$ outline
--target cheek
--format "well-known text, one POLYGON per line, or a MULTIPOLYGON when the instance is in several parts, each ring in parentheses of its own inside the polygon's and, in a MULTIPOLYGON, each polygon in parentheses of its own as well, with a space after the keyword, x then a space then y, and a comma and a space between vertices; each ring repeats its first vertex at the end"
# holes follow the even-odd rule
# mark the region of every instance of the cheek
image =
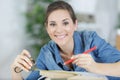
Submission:
POLYGON ((47 30, 47 32, 50 38, 52 39, 53 35, 50 30, 47 30))
POLYGON ((70 32, 68 33, 73 33, 75 30, 75 26, 71 26, 66 29, 66 30, 70 32))
POLYGON ((75 30, 75 26, 71 26, 71 28, 67 31, 69 31, 69 35, 72 36, 73 36, 75 30))
POLYGON ((49 36, 53 34, 53 30, 51 29, 47 28, 47 32, 49 36))

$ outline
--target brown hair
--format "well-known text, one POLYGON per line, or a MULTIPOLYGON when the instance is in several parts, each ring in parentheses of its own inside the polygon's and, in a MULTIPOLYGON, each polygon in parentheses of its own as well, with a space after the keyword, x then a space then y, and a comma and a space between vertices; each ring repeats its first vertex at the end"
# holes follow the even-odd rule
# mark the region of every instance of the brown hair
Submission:
POLYGON ((72 19, 73 23, 75 23, 76 19, 76 17, 72 7, 71 8, 71 4, 70 6, 67 2, 61 1, 56 1, 52 3, 48 6, 46 13, 45 20, 45 24, 49 23, 48 22, 48 16, 54 11, 60 9, 67 10, 69 12, 70 16, 72 19))

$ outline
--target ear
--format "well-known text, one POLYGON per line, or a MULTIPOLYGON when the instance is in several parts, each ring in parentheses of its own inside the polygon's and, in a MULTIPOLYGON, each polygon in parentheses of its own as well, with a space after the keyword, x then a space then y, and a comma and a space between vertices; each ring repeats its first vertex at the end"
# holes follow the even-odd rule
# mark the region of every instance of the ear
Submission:
POLYGON ((76 19, 74 26, 75 24, 75 30, 77 30, 78 26, 78 21, 76 19))

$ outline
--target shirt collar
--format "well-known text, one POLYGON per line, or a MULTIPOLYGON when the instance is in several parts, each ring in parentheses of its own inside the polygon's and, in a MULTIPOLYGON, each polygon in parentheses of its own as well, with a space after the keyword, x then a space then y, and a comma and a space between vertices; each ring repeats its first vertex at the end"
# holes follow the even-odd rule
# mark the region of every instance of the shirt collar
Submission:
POLYGON ((73 38, 74 40, 74 54, 78 54, 83 52, 83 48, 85 46, 81 43, 83 43, 81 37, 80 33, 76 31, 75 30, 73 38))
POLYGON ((58 65, 58 63, 63 63, 63 61, 60 55, 59 46, 58 48, 57 44, 55 44, 55 59, 58 65))

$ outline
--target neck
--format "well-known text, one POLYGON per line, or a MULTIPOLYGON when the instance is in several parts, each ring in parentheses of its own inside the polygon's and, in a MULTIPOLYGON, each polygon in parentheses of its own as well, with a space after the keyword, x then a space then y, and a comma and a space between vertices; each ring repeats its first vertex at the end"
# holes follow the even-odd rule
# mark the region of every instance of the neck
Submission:
POLYGON ((63 46, 58 46, 60 47, 60 51, 66 55, 70 55, 73 54, 74 44, 73 40, 67 44, 63 46))

